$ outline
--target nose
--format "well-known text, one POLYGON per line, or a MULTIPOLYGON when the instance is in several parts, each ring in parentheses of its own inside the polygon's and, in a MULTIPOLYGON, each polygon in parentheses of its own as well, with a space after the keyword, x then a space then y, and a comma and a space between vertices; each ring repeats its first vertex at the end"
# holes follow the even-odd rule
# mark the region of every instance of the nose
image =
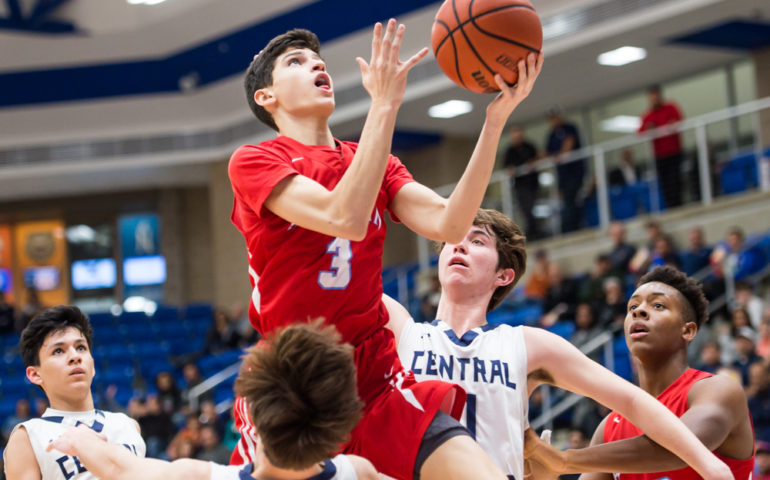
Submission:
POLYGON ((647 319, 648 317, 648 313, 644 304, 639 304, 633 311, 633 318, 637 319, 647 319))
POLYGON ((70 364, 75 363, 81 363, 82 361, 82 356, 80 351, 76 348, 73 347, 69 349, 69 362, 70 364))
POLYGON ((466 246, 464 241, 461 242, 453 245, 453 253, 467 253, 467 251, 466 246))
POLYGON ((313 63, 312 70, 315 71, 320 71, 325 72, 325 64, 323 60, 318 59, 313 63))

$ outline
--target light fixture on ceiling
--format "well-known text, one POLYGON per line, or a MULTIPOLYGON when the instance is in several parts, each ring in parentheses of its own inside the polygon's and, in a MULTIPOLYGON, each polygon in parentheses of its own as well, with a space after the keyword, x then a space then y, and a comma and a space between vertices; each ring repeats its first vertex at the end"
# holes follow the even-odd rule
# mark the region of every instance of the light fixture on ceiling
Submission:
POLYGON ((167 0, 127 0, 128 3, 134 5, 155 5, 163 2, 167 0))
POLYGON ((624 46, 614 50, 608 51, 597 56, 597 61, 600 65, 613 66, 620 66, 642 60, 647 57, 647 52, 644 48, 628 46, 624 46))
POLYGON ((471 102, 460 100, 451 100, 429 107, 428 112, 429 116, 433 118, 452 118, 472 111, 473 107, 471 102))
POLYGON ((641 124, 641 120, 638 116, 618 115, 617 116, 600 121, 600 127, 602 131, 622 133, 630 133, 638 131, 641 124))

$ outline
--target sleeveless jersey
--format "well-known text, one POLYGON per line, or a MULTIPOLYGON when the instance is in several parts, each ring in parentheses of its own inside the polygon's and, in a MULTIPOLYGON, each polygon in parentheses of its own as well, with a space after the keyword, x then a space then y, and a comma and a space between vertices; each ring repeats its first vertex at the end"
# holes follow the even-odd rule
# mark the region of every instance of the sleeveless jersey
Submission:
MULTIPOLYGON (((357 480, 357 475, 352 464, 345 455, 340 454, 330 460, 324 461, 324 468, 322 472, 308 479, 309 480, 357 480)), ((211 462, 211 480, 255 480, 251 475, 253 468, 253 464, 248 464, 244 466, 225 466, 211 462)))
POLYGON ((139 457, 145 457, 146 446, 133 420, 124 414, 94 410, 83 412, 73 412, 61 411, 48 408, 41 418, 32 419, 19 424, 16 428, 22 426, 26 429, 33 450, 42 474, 42 480, 89 480, 96 479, 80 462, 77 457, 68 456, 56 450, 46 451, 48 444, 70 428, 81 424, 85 424, 97 432, 105 435, 110 443, 120 444, 139 457))
POLYGON ((390 156, 365 239, 358 241, 337 238, 299 227, 274 214, 262 205, 273 189, 282 179, 298 174, 311 178, 330 190, 336 186, 353 160, 357 143, 335 140, 336 147, 305 145, 290 138, 282 136, 256 145, 245 145, 236 150, 231 158, 228 170, 234 194, 234 204, 230 220, 245 237, 249 258, 249 274, 254 288, 249 313, 251 323, 263 335, 277 327, 323 317, 340 331, 344 341, 357 345, 387 321, 387 313, 381 303, 382 285, 381 277, 383 244, 386 232, 384 215, 396 193, 405 184, 413 181, 411 175, 396 157, 390 156))
MULTIPOLYGON (((688 397, 690 389, 697 381, 714 376, 710 373, 690 368, 686 371, 657 397, 659 401, 680 418, 689 408, 688 397)), ((604 442, 606 443, 642 435, 643 432, 622 416, 613 411, 609 415, 605 424, 604 435, 604 442)), ((655 473, 631 474, 614 474, 615 480, 656 480, 664 478, 668 480, 694 480, 703 478, 689 466, 677 470, 655 473)), ((754 456, 744 460, 731 459, 714 452, 715 456, 721 460, 731 469, 735 480, 751 480, 754 464, 754 456)))
POLYGON ((528 425, 527 355, 522 328, 505 325, 486 325, 470 330, 458 338, 452 329, 444 321, 436 320, 430 324, 408 322, 398 341, 398 353, 404 368, 411 369, 418 380, 439 379, 462 386, 467 392, 466 406, 462 415, 462 421, 483 449, 508 476, 517 480, 523 480, 523 434, 528 425))

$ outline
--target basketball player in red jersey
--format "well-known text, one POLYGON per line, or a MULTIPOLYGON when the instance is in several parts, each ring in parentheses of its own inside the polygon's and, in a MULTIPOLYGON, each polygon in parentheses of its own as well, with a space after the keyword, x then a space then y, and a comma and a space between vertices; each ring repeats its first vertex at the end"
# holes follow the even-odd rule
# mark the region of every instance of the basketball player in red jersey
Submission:
MULTIPOLYGON (((434 381, 418 384, 399 362, 391 332, 382 328, 389 318, 381 300, 381 262, 386 210, 414 231, 433 240, 459 241, 469 227, 481 202, 494 165, 499 138, 510 113, 530 93, 542 64, 542 57, 531 55, 518 63, 519 85, 510 88, 498 74, 495 81, 502 92, 488 105, 486 119, 467 168, 448 200, 414 181, 399 160, 389 154, 396 116, 403 98, 408 71, 428 53, 425 48, 403 63, 398 58, 404 27, 390 19, 385 29, 378 23, 374 28, 371 61, 357 59, 371 104, 358 144, 334 139, 327 122, 334 109, 333 83, 319 54, 318 38, 307 30, 293 30, 271 40, 248 68, 245 83, 248 101, 256 116, 280 134, 276 139, 239 148, 230 159, 229 173, 235 196, 232 221, 246 238, 253 292, 249 313, 252 324, 264 335, 279 326, 321 316, 338 328, 344 340, 354 345, 359 394, 365 403, 364 415, 343 450, 369 458, 381 472, 396 478, 505 478, 457 421, 442 412, 460 417, 465 395, 457 386, 434 381)), ((230 462, 247 462, 253 451, 253 428, 248 424, 245 406, 238 400, 234 409, 242 438, 230 462)))
MULTIPOLYGON (((708 303, 699 284, 672 267, 659 267, 641 278, 629 302, 624 328, 628 346, 636 362, 642 389, 655 396, 685 423, 707 447, 730 468, 736 480, 750 480, 754 464, 754 433, 745 395, 739 383, 726 376, 716 375, 689 368, 687 364, 687 348, 708 315, 708 303)), ((560 452, 541 442, 530 429, 527 433, 526 455, 551 469, 543 478, 565 473, 596 472, 614 472, 618 480, 651 480, 665 478, 672 480, 692 480, 700 478, 697 473, 672 454, 642 435, 640 430, 616 412, 612 412, 599 425, 588 448, 560 452)), ((611 473, 590 473, 580 476, 584 480, 613 480, 611 473)))

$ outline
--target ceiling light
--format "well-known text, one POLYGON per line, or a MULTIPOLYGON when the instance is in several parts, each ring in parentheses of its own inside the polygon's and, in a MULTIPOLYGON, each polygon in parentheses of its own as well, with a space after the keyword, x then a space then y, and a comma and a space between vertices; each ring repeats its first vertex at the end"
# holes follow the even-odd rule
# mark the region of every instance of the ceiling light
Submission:
POLYGON ((452 118, 472 111, 473 107, 471 102, 459 100, 450 100, 443 103, 435 105, 429 108, 428 113, 431 118, 452 118))
POLYGON ((600 121, 600 127, 602 131, 624 133, 630 133, 638 131, 641 124, 641 119, 637 116, 620 115, 600 121))
POLYGON ((647 55, 646 50, 642 48, 629 46, 624 46, 617 49, 602 53, 597 58, 597 62, 602 65, 611 66, 621 66, 644 59, 647 55))
POLYGON ((167 0, 127 0, 128 3, 134 5, 142 4, 143 5, 155 5, 163 2, 167 0))

